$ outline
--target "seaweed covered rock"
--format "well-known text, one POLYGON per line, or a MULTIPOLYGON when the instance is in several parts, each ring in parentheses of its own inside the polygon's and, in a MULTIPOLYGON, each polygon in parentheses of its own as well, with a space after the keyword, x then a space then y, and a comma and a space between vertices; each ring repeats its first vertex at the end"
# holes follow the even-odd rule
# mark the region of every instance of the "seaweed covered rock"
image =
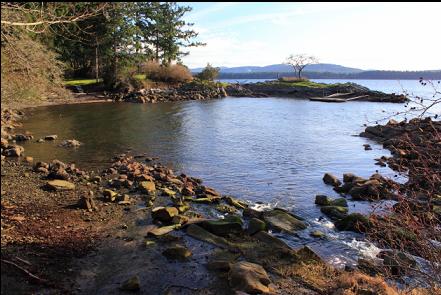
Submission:
POLYGON ((263 219, 268 225, 270 227, 276 230, 283 231, 291 233, 294 233, 300 230, 307 228, 307 224, 295 217, 291 214, 283 210, 278 209, 274 209, 263 213, 263 219))

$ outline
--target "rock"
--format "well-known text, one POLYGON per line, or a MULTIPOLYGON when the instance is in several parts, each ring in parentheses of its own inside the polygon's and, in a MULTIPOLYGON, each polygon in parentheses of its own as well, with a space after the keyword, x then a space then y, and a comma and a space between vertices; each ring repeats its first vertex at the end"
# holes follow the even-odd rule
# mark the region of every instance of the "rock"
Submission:
POLYGON ((122 284, 120 288, 121 290, 130 291, 139 291, 140 289, 140 284, 139 277, 137 276, 133 276, 122 284))
POLYGON ((266 229, 266 224, 262 220, 255 218, 251 218, 253 219, 250 219, 247 230, 248 235, 252 235, 260 231, 265 231, 266 229))
POLYGON ((394 250, 386 250, 380 252, 378 256, 383 259, 383 265, 389 268, 393 275, 402 275, 409 271, 410 269, 414 269, 416 265, 416 260, 410 255, 406 253, 400 251, 394 250))
POLYGON ((89 180, 96 183, 102 182, 101 181, 102 179, 100 175, 99 177, 98 175, 93 177, 89 180))
POLYGON ((322 206, 329 206, 331 202, 330 198, 328 196, 324 195, 316 195, 315 202, 315 204, 322 206))
POLYGON ((331 201, 329 205, 331 206, 348 207, 347 200, 344 198, 338 198, 334 200, 331 200, 331 201))
POLYGON ((2 149, 6 149, 8 146, 9 145, 8 140, 2 137, 1 140, 1 147, 2 149))
POLYGON ((129 195, 127 194, 122 194, 124 195, 120 195, 117 199, 119 205, 129 205, 131 204, 129 195))
POLYGON ((347 173, 343 174, 343 182, 346 183, 351 182, 357 177, 353 174, 351 173, 347 173))
POLYGON ((325 214, 329 217, 334 220, 339 219, 341 219, 347 216, 348 208, 344 207, 336 206, 324 206, 320 208, 321 212, 325 214))
POLYGON ((255 218, 261 219, 262 213, 262 212, 248 207, 244 209, 242 213, 244 217, 255 218))
POLYGON ((97 211, 98 209, 93 199, 93 193, 91 190, 89 193, 85 194, 82 195, 79 201, 79 206, 80 208, 88 210, 90 212, 94 211, 93 210, 97 211))
POLYGON ((24 150, 25 149, 21 146, 17 145, 10 145, 4 150, 3 150, 2 154, 7 157, 19 157, 23 154, 24 150))
POLYGON ((47 182, 47 187, 52 190, 58 191, 73 190, 75 189, 75 184, 72 183, 64 180, 53 180, 47 182))
POLYGON ((162 222, 171 222, 173 217, 179 214, 178 209, 174 207, 157 207, 153 209, 152 210, 152 218, 156 220, 158 220, 162 222))
POLYGON ((79 147, 82 143, 74 139, 70 139, 72 140, 65 140, 62 142, 61 142, 60 146, 65 147, 74 148, 79 147))
POLYGON ((314 230, 316 231, 310 232, 310 235, 315 238, 320 238, 325 237, 325 234, 322 232, 318 230, 314 230))
POLYGON ((336 187, 341 185, 341 181, 335 176, 329 173, 325 173, 323 179, 323 181, 327 184, 332 185, 336 187))
POLYGON ((192 253, 190 250, 183 246, 178 245, 173 247, 168 248, 162 252, 163 255, 169 259, 173 260, 177 260, 184 261, 189 257, 193 254, 192 253))
POLYGON ((230 270, 228 274, 228 278, 230 286, 235 290, 242 291, 251 294, 268 293, 270 290, 268 286, 271 282, 265 270, 260 265, 244 261, 237 262, 232 264, 230 270))
POLYGON ((290 214, 281 210, 275 209, 274 210, 268 211, 263 213, 263 219, 268 225, 274 229, 281 231, 285 231, 290 233, 294 233, 297 231, 305 229, 308 226, 304 222, 296 218, 290 214))
POLYGON ((203 228, 199 226, 194 224, 190 224, 187 229, 187 234, 197 239, 214 245, 223 248, 229 248, 230 244, 225 238, 217 236, 209 232, 203 228))
POLYGON ((365 150, 372 150, 372 148, 369 144, 365 144, 363 145, 365 150))
POLYGON ((56 170, 54 169, 49 173, 48 178, 53 179, 68 180, 70 176, 66 171, 64 168, 60 168, 56 170))
POLYGON ((17 142, 23 141, 27 141, 33 139, 33 136, 32 135, 16 134, 14 138, 17 142))
POLYGON ((232 234, 237 234, 241 232, 242 232, 242 225, 239 223, 235 221, 231 221, 225 220, 219 219, 221 220, 215 220, 203 221, 201 224, 202 227, 212 233, 219 236, 226 236, 232 234))
POLYGON ((177 215, 173 217, 171 221, 172 224, 179 224, 181 225, 187 223, 189 221, 189 217, 182 215, 177 215))
POLYGON ((33 161, 33 157, 27 156, 26 155, 25 160, 27 163, 32 163, 33 161))
POLYGON ((105 197, 107 201, 112 202, 114 202, 115 201, 118 194, 115 192, 109 189, 105 189, 103 192, 103 196, 105 197))
POLYGON ((46 140, 54 140, 58 138, 58 136, 56 135, 48 135, 43 138, 46 140))
POLYGON ((323 262, 322 260, 311 248, 307 246, 303 246, 303 247, 296 251, 297 256, 298 256, 303 263, 319 262, 323 262))
POLYGON ((143 181, 139 183, 138 187, 141 192, 147 194, 151 194, 155 192, 156 190, 155 183, 152 181, 143 181))
POLYGON ((39 139, 35 141, 38 143, 43 143, 44 141, 44 139, 43 138, 39 138, 39 139))
POLYGON ((153 226, 155 227, 150 230, 149 229, 148 234, 150 234, 156 236, 160 236, 165 235, 180 227, 180 225, 169 225, 171 226, 165 226, 161 227, 153 226))
POLYGON ((217 210, 223 213, 233 213, 237 212, 237 209, 234 207, 223 204, 221 204, 216 206, 216 210, 217 210))
POLYGON ((229 196, 224 198, 228 204, 237 208, 238 209, 244 209, 248 206, 247 205, 246 203, 229 196))
POLYGON ((338 230, 343 231, 365 232, 371 225, 369 219, 365 216, 359 213, 352 213, 335 222, 335 225, 338 230))
POLYGON ((47 168, 42 167, 38 167, 35 171, 41 173, 48 174, 49 172, 47 168))
POLYGON ((172 197, 173 196, 177 193, 176 192, 172 190, 167 188, 163 188, 162 190, 162 194, 166 196, 172 197))
POLYGON ((42 167, 48 169, 49 169, 49 164, 40 161, 36 163, 34 167, 34 169, 39 169, 37 168, 42 167))
POLYGON ((281 248, 290 249, 290 247, 284 242, 280 239, 270 234, 265 231, 261 231, 254 234, 253 237, 264 243, 269 246, 273 248, 281 248))

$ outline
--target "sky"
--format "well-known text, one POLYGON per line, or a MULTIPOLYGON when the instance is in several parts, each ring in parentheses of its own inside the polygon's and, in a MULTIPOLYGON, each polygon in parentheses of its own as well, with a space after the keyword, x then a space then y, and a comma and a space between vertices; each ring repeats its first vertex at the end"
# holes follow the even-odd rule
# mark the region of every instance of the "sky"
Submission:
POLYGON ((382 70, 441 70, 441 3, 331 3, 247 2, 238 3, 218 2, 184 2, 180 4, 189 6, 194 9, 185 15, 185 20, 194 24, 192 28, 199 32, 198 40, 208 44, 203 47, 189 48, 190 55, 183 58, 184 63, 191 68, 206 66, 208 62, 215 66, 233 67, 238 66, 262 66, 283 63, 289 55, 303 53, 316 56, 321 63, 330 63, 367 70, 371 69, 382 70))

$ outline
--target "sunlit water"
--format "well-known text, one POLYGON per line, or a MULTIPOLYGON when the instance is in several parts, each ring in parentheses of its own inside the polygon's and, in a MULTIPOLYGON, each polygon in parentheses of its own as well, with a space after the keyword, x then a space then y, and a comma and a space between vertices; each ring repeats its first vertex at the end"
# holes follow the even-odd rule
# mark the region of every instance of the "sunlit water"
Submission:
MULTIPOLYGON (((323 194, 339 197, 334 191, 322 181, 323 174, 328 171, 342 178, 342 173, 351 172, 367 178, 377 171, 394 179, 395 173, 388 168, 374 165, 374 159, 390 153, 374 142, 358 136, 366 124, 384 118, 389 114, 404 109, 402 104, 362 102, 352 102, 336 104, 284 98, 225 98, 220 100, 149 104, 111 103, 55 106, 39 108, 29 111, 23 126, 37 138, 50 134, 58 134, 59 141, 25 144, 26 154, 45 161, 56 158, 68 162, 75 162, 79 167, 96 169, 105 166, 115 154, 125 152, 129 149, 132 154, 143 154, 160 157, 161 163, 166 164, 178 171, 203 179, 205 184, 222 192, 255 203, 286 208, 305 218, 310 226, 297 236, 281 235, 290 245, 308 244, 329 261, 337 265, 355 262, 359 255, 373 256, 379 249, 361 240, 362 236, 349 232, 336 232, 331 222, 322 216, 318 207, 314 205, 315 194, 323 194), (61 140, 74 138, 85 144, 77 149, 61 148, 57 146, 61 140), (327 234, 327 241, 311 238, 308 234, 317 228, 327 234), (368 142, 374 149, 366 152, 362 146, 368 142)), ((350 202, 350 212, 365 212, 373 209, 369 202, 350 202)))

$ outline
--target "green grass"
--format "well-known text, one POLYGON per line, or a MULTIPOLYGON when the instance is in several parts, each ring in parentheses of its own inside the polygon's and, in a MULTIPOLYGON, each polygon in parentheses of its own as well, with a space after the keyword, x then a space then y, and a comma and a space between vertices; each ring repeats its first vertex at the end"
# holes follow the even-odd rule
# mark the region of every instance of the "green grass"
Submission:
MULTIPOLYGON (((92 85, 97 83, 96 79, 74 79, 70 80, 66 80, 64 83, 65 86, 79 86, 92 85)), ((103 81, 101 80, 103 79, 99 79, 99 82, 103 81)))
POLYGON ((146 80, 146 75, 144 74, 138 74, 134 75, 134 79, 135 78, 139 80, 146 80))
POLYGON ((320 88, 328 88, 336 85, 333 84, 330 84, 318 83, 310 81, 305 81, 285 82, 277 81, 276 83, 280 84, 281 85, 297 87, 301 87, 320 88))

